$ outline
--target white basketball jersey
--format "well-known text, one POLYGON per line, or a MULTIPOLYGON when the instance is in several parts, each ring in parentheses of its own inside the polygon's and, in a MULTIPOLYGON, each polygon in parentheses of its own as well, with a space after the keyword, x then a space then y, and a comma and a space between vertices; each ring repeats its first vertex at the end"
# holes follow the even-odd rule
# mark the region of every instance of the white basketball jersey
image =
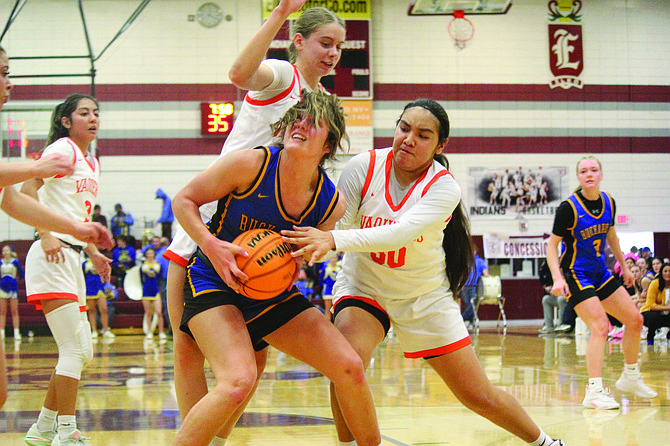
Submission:
POLYGON ((269 145, 273 139, 273 133, 270 125, 279 120, 289 108, 300 100, 302 88, 312 91, 295 66, 285 61, 270 59, 262 62, 272 69, 278 83, 275 88, 258 91, 249 91, 246 95, 233 127, 222 148, 221 156, 236 150, 253 148, 260 145, 269 145), (292 79, 289 85, 282 85, 282 80, 292 79))
POLYGON ((362 188, 354 192, 360 194, 359 203, 351 203, 359 208, 355 214, 347 212, 346 217, 352 229, 332 231, 338 249, 345 250, 342 268, 343 274, 338 275, 333 294, 336 298, 348 295, 371 297, 382 295, 389 299, 415 298, 441 287, 449 288, 446 272, 445 254, 442 246, 443 231, 460 199, 461 191, 453 176, 439 163, 435 162, 410 186, 404 190, 398 185, 392 167, 392 148, 369 151, 356 157, 368 157, 367 170, 363 159, 354 181, 347 181, 344 171, 338 187, 346 195, 349 209, 350 196, 344 189, 356 183, 362 184, 362 188), (364 182, 360 175, 365 175, 364 182))
MULTIPOLYGON (((92 156, 87 159, 74 141, 67 137, 58 140, 44 150, 43 156, 55 153, 59 153, 66 156, 73 162, 74 172, 71 176, 44 178, 44 184, 38 191, 38 198, 41 203, 60 214, 73 220, 80 222, 90 221, 90 215, 97 198, 100 167, 98 161, 92 156)), ((80 246, 86 246, 86 244, 67 234, 61 234, 53 232, 54 236, 68 243, 80 246)))

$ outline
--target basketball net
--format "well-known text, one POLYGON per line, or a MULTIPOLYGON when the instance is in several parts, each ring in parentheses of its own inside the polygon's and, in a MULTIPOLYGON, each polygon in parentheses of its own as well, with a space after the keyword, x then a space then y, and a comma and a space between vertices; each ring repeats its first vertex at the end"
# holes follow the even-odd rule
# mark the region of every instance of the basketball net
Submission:
POLYGON ((461 50, 465 48, 470 40, 474 37, 474 26, 470 20, 465 17, 465 12, 462 10, 454 10, 452 20, 449 22, 448 29, 449 34, 454 41, 454 45, 457 49, 461 50))

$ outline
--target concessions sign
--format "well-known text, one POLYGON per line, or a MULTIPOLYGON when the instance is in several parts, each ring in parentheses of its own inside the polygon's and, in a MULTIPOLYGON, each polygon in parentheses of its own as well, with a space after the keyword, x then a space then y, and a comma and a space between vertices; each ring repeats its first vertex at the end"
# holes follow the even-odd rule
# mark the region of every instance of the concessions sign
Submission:
POLYGON ((527 236, 516 237, 499 234, 483 234, 484 254, 486 258, 517 258, 521 259, 536 258, 545 258, 548 239, 549 235, 527 236))

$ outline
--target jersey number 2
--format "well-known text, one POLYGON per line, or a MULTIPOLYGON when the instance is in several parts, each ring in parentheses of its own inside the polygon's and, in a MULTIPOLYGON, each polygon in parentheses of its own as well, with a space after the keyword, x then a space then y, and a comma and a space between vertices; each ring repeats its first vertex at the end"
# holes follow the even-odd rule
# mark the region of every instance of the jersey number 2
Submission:
POLYGON ((390 268, 397 268, 401 267, 405 265, 406 248, 404 247, 397 251, 373 253, 370 254, 373 261, 381 265, 386 265, 390 268))

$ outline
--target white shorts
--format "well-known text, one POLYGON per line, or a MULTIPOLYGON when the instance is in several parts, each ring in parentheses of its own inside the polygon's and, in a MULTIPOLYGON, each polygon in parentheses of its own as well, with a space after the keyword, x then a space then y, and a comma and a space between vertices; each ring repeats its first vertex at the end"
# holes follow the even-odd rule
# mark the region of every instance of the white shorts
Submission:
POLYGON ((386 299, 382 297, 363 297, 352 287, 339 281, 338 293, 333 302, 336 309, 339 303, 347 299, 359 300, 379 309, 387 314, 406 358, 422 358, 441 355, 452 352, 471 344, 471 340, 461 314, 460 307, 454 300, 451 292, 439 289, 417 297, 408 299, 386 299))
MULTIPOLYGON (((183 267, 186 267, 189 260, 195 252, 197 248, 197 244, 193 241, 183 228, 179 227, 172 241, 167 250, 163 253, 163 257, 168 260, 176 263, 183 267)), ((218 202, 211 202, 199 207, 201 219, 205 223, 209 222, 211 218, 214 214, 217 208, 218 202)))
POLYGON ((4 292, 6 291, 0 290, 0 299, 18 299, 18 292, 14 291, 4 292))
POLYGON ((68 299, 78 302, 81 311, 86 311, 86 289, 81 256, 74 248, 64 247, 61 251, 65 258, 65 262, 54 263, 48 262, 39 240, 32 244, 26 258, 26 271, 25 278, 27 297, 27 301, 36 305, 37 310, 42 309, 40 300, 59 299, 68 299))

